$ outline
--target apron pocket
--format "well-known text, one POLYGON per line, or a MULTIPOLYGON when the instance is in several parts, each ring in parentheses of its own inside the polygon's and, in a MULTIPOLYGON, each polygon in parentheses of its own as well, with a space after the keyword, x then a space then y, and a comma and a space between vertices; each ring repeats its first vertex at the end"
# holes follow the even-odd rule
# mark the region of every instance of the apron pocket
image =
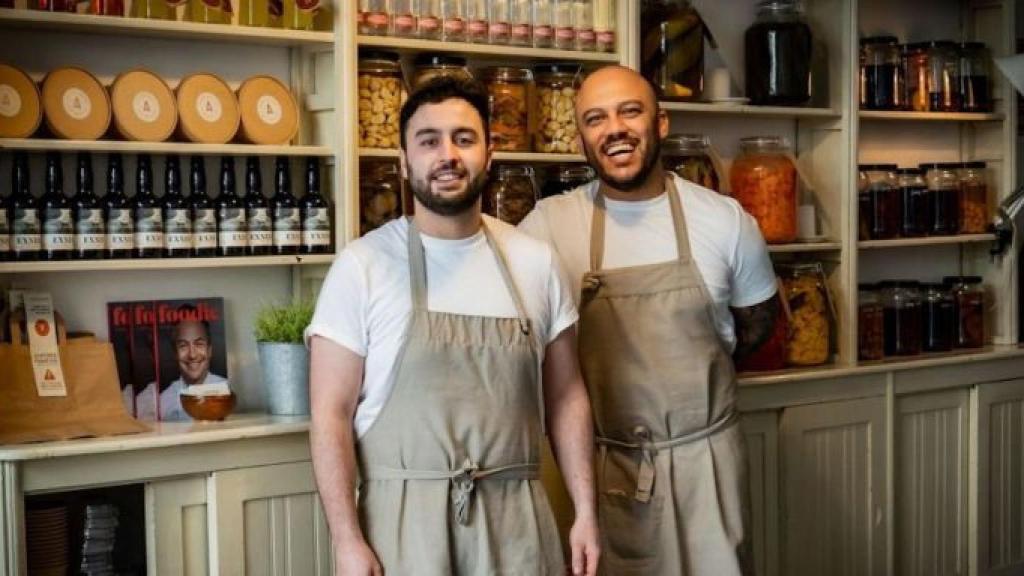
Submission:
POLYGON ((659 536, 665 499, 659 495, 653 496, 649 502, 645 503, 637 501, 632 494, 625 494, 615 492, 602 492, 599 496, 599 513, 601 520, 601 529, 606 542, 602 563, 607 558, 609 565, 636 567, 646 565, 656 559, 660 540, 659 536))

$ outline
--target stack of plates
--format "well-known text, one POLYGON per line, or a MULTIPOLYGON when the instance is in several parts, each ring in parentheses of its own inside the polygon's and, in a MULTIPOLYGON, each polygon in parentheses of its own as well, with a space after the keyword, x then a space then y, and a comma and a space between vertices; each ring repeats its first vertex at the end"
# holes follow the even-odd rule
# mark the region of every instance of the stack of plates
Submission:
POLYGON ((26 510, 26 535, 28 570, 34 576, 65 576, 69 562, 69 537, 68 510, 64 505, 46 508, 26 510))
POLYGON ((113 551, 115 547, 119 513, 117 508, 110 504, 90 504, 85 507, 85 518, 83 530, 82 558, 80 568, 80 574, 84 576, 114 576, 113 551))

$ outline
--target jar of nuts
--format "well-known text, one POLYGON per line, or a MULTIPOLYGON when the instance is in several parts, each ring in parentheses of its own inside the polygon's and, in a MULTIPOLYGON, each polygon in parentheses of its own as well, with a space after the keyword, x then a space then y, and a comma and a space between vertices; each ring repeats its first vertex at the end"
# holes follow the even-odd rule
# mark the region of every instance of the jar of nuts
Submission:
POLYGON ((496 170, 483 199, 483 207, 485 212, 509 224, 516 225, 526 217, 536 204, 538 195, 533 168, 528 165, 499 165, 496 170))
POLYGON ((537 119, 535 139, 535 148, 537 152, 554 153, 579 153, 576 136, 577 132, 574 113, 574 101, 577 88, 582 78, 582 67, 574 64, 554 64, 535 67, 536 87, 536 103, 537 119))
POLYGON ((527 97, 532 75, 531 70, 508 67, 494 67, 482 70, 481 78, 486 83, 490 102, 490 137, 495 150, 508 151, 530 151, 528 124, 528 101, 527 97))
POLYGON ((807 366, 823 364, 828 361, 831 350, 831 323, 833 318, 831 301, 821 263, 797 263, 779 270, 783 285, 785 302, 790 314, 790 333, 787 352, 787 364, 794 366, 807 366))
POLYGON ((358 90, 359 94, 358 107, 359 146, 370 148, 397 148, 399 144, 399 111, 404 98, 404 87, 399 57, 396 53, 386 52, 367 52, 361 54, 358 64, 358 90))
POLYGON ((415 69, 412 80, 411 88, 414 90, 434 78, 445 76, 455 77, 464 80, 472 80, 473 76, 467 67, 466 59, 462 57, 426 53, 418 56, 415 60, 415 69))

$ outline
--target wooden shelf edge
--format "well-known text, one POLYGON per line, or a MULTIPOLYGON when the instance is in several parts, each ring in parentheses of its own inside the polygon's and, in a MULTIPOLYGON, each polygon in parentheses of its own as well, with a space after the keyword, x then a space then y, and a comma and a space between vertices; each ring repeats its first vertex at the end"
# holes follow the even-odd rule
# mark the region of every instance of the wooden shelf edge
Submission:
POLYGON ((663 101, 659 103, 662 109, 672 112, 715 115, 750 116, 786 118, 841 118, 841 112, 828 108, 790 107, 719 104, 707 102, 683 102, 663 101))
MULTIPOLYGON (((507 152, 499 151, 494 153, 493 160, 500 162, 525 162, 548 163, 581 163, 586 161, 584 155, 528 152, 507 152)), ((360 158, 399 158, 399 151, 395 149, 360 148, 359 153, 360 158)))
POLYGON ((573 62, 620 63, 620 55, 613 53, 548 49, 507 45, 497 45, 463 42, 448 42, 388 36, 358 35, 357 40, 358 47, 370 47, 402 52, 432 52, 455 53, 462 55, 492 57, 555 60, 563 60, 573 62))
POLYGON ((928 121, 939 122, 995 122, 1004 120, 1005 116, 999 113, 960 113, 926 112, 880 111, 873 111, 861 110, 857 113, 862 120, 928 121))
POLYGON ((97 140, 26 139, 2 138, 0 142, 0 150, 51 151, 75 151, 175 154, 220 155, 257 155, 314 156, 325 157, 334 155, 333 148, 326 146, 291 145, 215 144, 208 144, 173 142, 148 142, 97 140))
POLYGON ((949 245, 988 242, 995 241, 996 238, 994 234, 972 234, 968 235, 941 236, 933 237, 910 238, 887 240, 880 240, 858 241, 858 248, 867 250, 872 249, 900 248, 905 247, 919 247, 949 245))
POLYGON ((842 249, 842 244, 838 242, 821 242, 813 243, 809 242, 807 243, 797 243, 773 245, 768 245, 768 249, 770 253, 791 253, 810 252, 833 251, 838 251, 842 249))
POLYGON ((330 264, 334 259, 334 254, 318 255, 221 257, 205 258, 165 258, 143 259, 50 261, 20 262, 0 262, 0 274, 15 273, 108 271, 121 271, 144 270, 150 271, 216 268, 235 268, 296 265, 313 265, 330 264))

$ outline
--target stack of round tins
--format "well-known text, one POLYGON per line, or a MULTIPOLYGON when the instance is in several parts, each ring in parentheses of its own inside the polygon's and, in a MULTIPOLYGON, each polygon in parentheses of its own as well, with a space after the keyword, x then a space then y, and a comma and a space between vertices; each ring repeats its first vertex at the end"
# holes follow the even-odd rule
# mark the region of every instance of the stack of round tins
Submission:
POLYGON ((0 138, 27 138, 36 132, 42 119, 42 112, 39 91, 35 83, 26 73, 12 66, 0 64, 0 138))
POLYGON ((238 131, 240 119, 238 104, 234 94, 225 82, 213 74, 199 73, 184 78, 177 87, 177 101, 180 131, 184 138, 193 142, 215 144, 223 144, 232 140, 238 131))
POLYGON ((114 121, 117 130, 125 139, 137 141, 160 142, 167 140, 173 134, 178 122, 177 104, 173 93, 161 78, 146 70, 137 69, 120 74, 115 80, 110 89, 114 121))
POLYGON ((241 116, 241 137, 244 141, 255 144, 282 145, 289 143, 295 136, 298 130, 298 108, 292 95, 286 86, 271 76, 257 76, 248 79, 239 87, 238 99, 241 116))
POLYGON ((47 126, 58 137, 66 139, 94 140, 103 136, 108 130, 111 120, 111 107, 108 93, 101 83, 89 72, 76 67, 57 68, 46 75, 42 85, 42 102, 47 126))

